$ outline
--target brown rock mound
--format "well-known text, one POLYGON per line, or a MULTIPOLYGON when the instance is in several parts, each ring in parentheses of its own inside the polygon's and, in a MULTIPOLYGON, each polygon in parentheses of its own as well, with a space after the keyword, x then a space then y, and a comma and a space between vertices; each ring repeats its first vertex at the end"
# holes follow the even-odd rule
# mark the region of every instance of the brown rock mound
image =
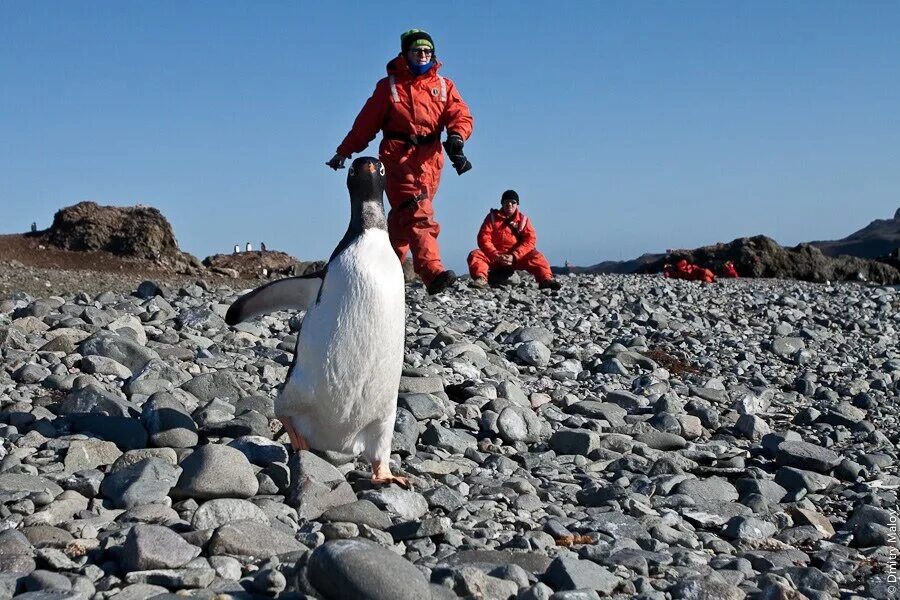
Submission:
POLYGON ((261 251, 238 252, 231 254, 218 254, 206 257, 202 264, 214 272, 236 278, 261 278, 277 276, 286 276, 301 275, 318 270, 324 267, 324 261, 315 261, 307 262, 301 261, 284 252, 267 250, 261 251))
POLYGON ((129 259, 152 261, 160 267, 183 273, 200 272, 204 268, 196 258, 178 248, 172 227, 158 209, 144 206, 123 207, 103 206, 93 202, 83 202, 57 211, 51 226, 48 230, 34 234, 47 244, 63 250, 79 252, 102 252, 129 259))
POLYGON ((83 202, 61 209, 55 214, 52 226, 45 232, 46 240, 51 244, 61 249, 79 251, 105 251, 121 256, 152 260, 165 256, 180 254, 172 227, 158 209, 143 206, 125 207, 101 206, 93 202, 83 202))

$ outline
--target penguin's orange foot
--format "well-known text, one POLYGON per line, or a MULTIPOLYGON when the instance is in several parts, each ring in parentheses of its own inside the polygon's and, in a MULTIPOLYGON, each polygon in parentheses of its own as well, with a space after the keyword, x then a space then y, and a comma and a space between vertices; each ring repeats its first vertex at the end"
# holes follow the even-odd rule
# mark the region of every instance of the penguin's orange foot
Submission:
POLYGON ((294 426, 290 417, 278 417, 279 420, 283 425, 288 435, 292 449, 296 451, 305 450, 309 450, 310 448, 309 442, 299 434, 294 426))
POLYGON ((407 489, 411 489, 411 484, 408 478, 392 474, 389 466, 387 462, 377 461, 372 461, 373 475, 371 480, 374 485, 386 485, 391 483, 395 483, 407 489))

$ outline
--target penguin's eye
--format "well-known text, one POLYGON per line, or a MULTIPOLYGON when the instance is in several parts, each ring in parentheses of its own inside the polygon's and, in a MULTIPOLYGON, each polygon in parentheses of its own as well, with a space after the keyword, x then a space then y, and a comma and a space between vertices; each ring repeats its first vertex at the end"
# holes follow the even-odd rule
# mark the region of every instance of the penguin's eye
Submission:
POLYGON ((385 168, 383 164, 380 164, 379 169, 379 174, 382 176, 386 175, 385 174, 385 168))
POLYGON ((355 174, 355 168, 352 166, 351 166, 348 171, 348 176, 353 177, 355 174))

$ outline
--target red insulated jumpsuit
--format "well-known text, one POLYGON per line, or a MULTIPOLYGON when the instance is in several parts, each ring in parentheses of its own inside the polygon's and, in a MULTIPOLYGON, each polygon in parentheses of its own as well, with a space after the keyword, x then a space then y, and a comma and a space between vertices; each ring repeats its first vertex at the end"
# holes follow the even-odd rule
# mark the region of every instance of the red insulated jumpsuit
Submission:
POLYGON ((388 230, 392 245, 401 261, 405 260, 407 250, 412 252, 414 270, 427 285, 444 269, 437 240, 441 228, 434 219, 433 200, 438 188, 444 160, 440 137, 443 129, 457 133, 465 140, 470 137, 473 127, 473 117, 452 81, 437 74, 442 63, 436 61, 430 70, 417 77, 412 74, 402 53, 387 64, 388 77, 381 79, 354 122, 351 130, 337 148, 337 153, 346 157, 364 150, 381 129, 385 133, 378 152, 386 171, 386 192, 391 209, 388 218, 388 230))
POLYGON ((509 218, 504 217, 500 210, 492 209, 483 222, 477 237, 478 248, 470 253, 467 260, 471 278, 487 278, 490 269, 500 266, 497 260, 501 254, 512 254, 514 259, 511 268, 515 270, 524 270, 532 274, 539 283, 551 280, 553 276, 549 263, 542 253, 536 250, 536 232, 529 219, 519 210, 509 218))
POLYGON ((721 276, 725 278, 739 278, 739 275, 737 271, 735 266, 732 261, 727 261, 723 266, 721 272, 721 276))
POLYGON ((710 283, 715 282, 715 275, 710 269, 704 268, 690 263, 685 259, 680 259, 675 265, 665 264, 663 272, 665 278, 669 278, 699 281, 710 283))

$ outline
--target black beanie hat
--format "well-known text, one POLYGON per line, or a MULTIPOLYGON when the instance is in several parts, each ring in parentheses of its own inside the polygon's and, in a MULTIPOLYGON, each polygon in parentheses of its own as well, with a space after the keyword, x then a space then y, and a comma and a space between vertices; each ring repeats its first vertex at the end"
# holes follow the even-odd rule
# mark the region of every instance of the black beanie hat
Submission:
POLYGON ((408 50, 414 46, 423 46, 430 47, 433 52, 435 48, 433 40, 429 33, 425 31, 416 29, 411 29, 401 34, 401 51, 405 54, 408 50))
POLYGON ((502 193, 501 200, 501 204, 505 200, 511 200, 518 204, 519 204, 519 196, 516 191, 510 189, 502 193))

